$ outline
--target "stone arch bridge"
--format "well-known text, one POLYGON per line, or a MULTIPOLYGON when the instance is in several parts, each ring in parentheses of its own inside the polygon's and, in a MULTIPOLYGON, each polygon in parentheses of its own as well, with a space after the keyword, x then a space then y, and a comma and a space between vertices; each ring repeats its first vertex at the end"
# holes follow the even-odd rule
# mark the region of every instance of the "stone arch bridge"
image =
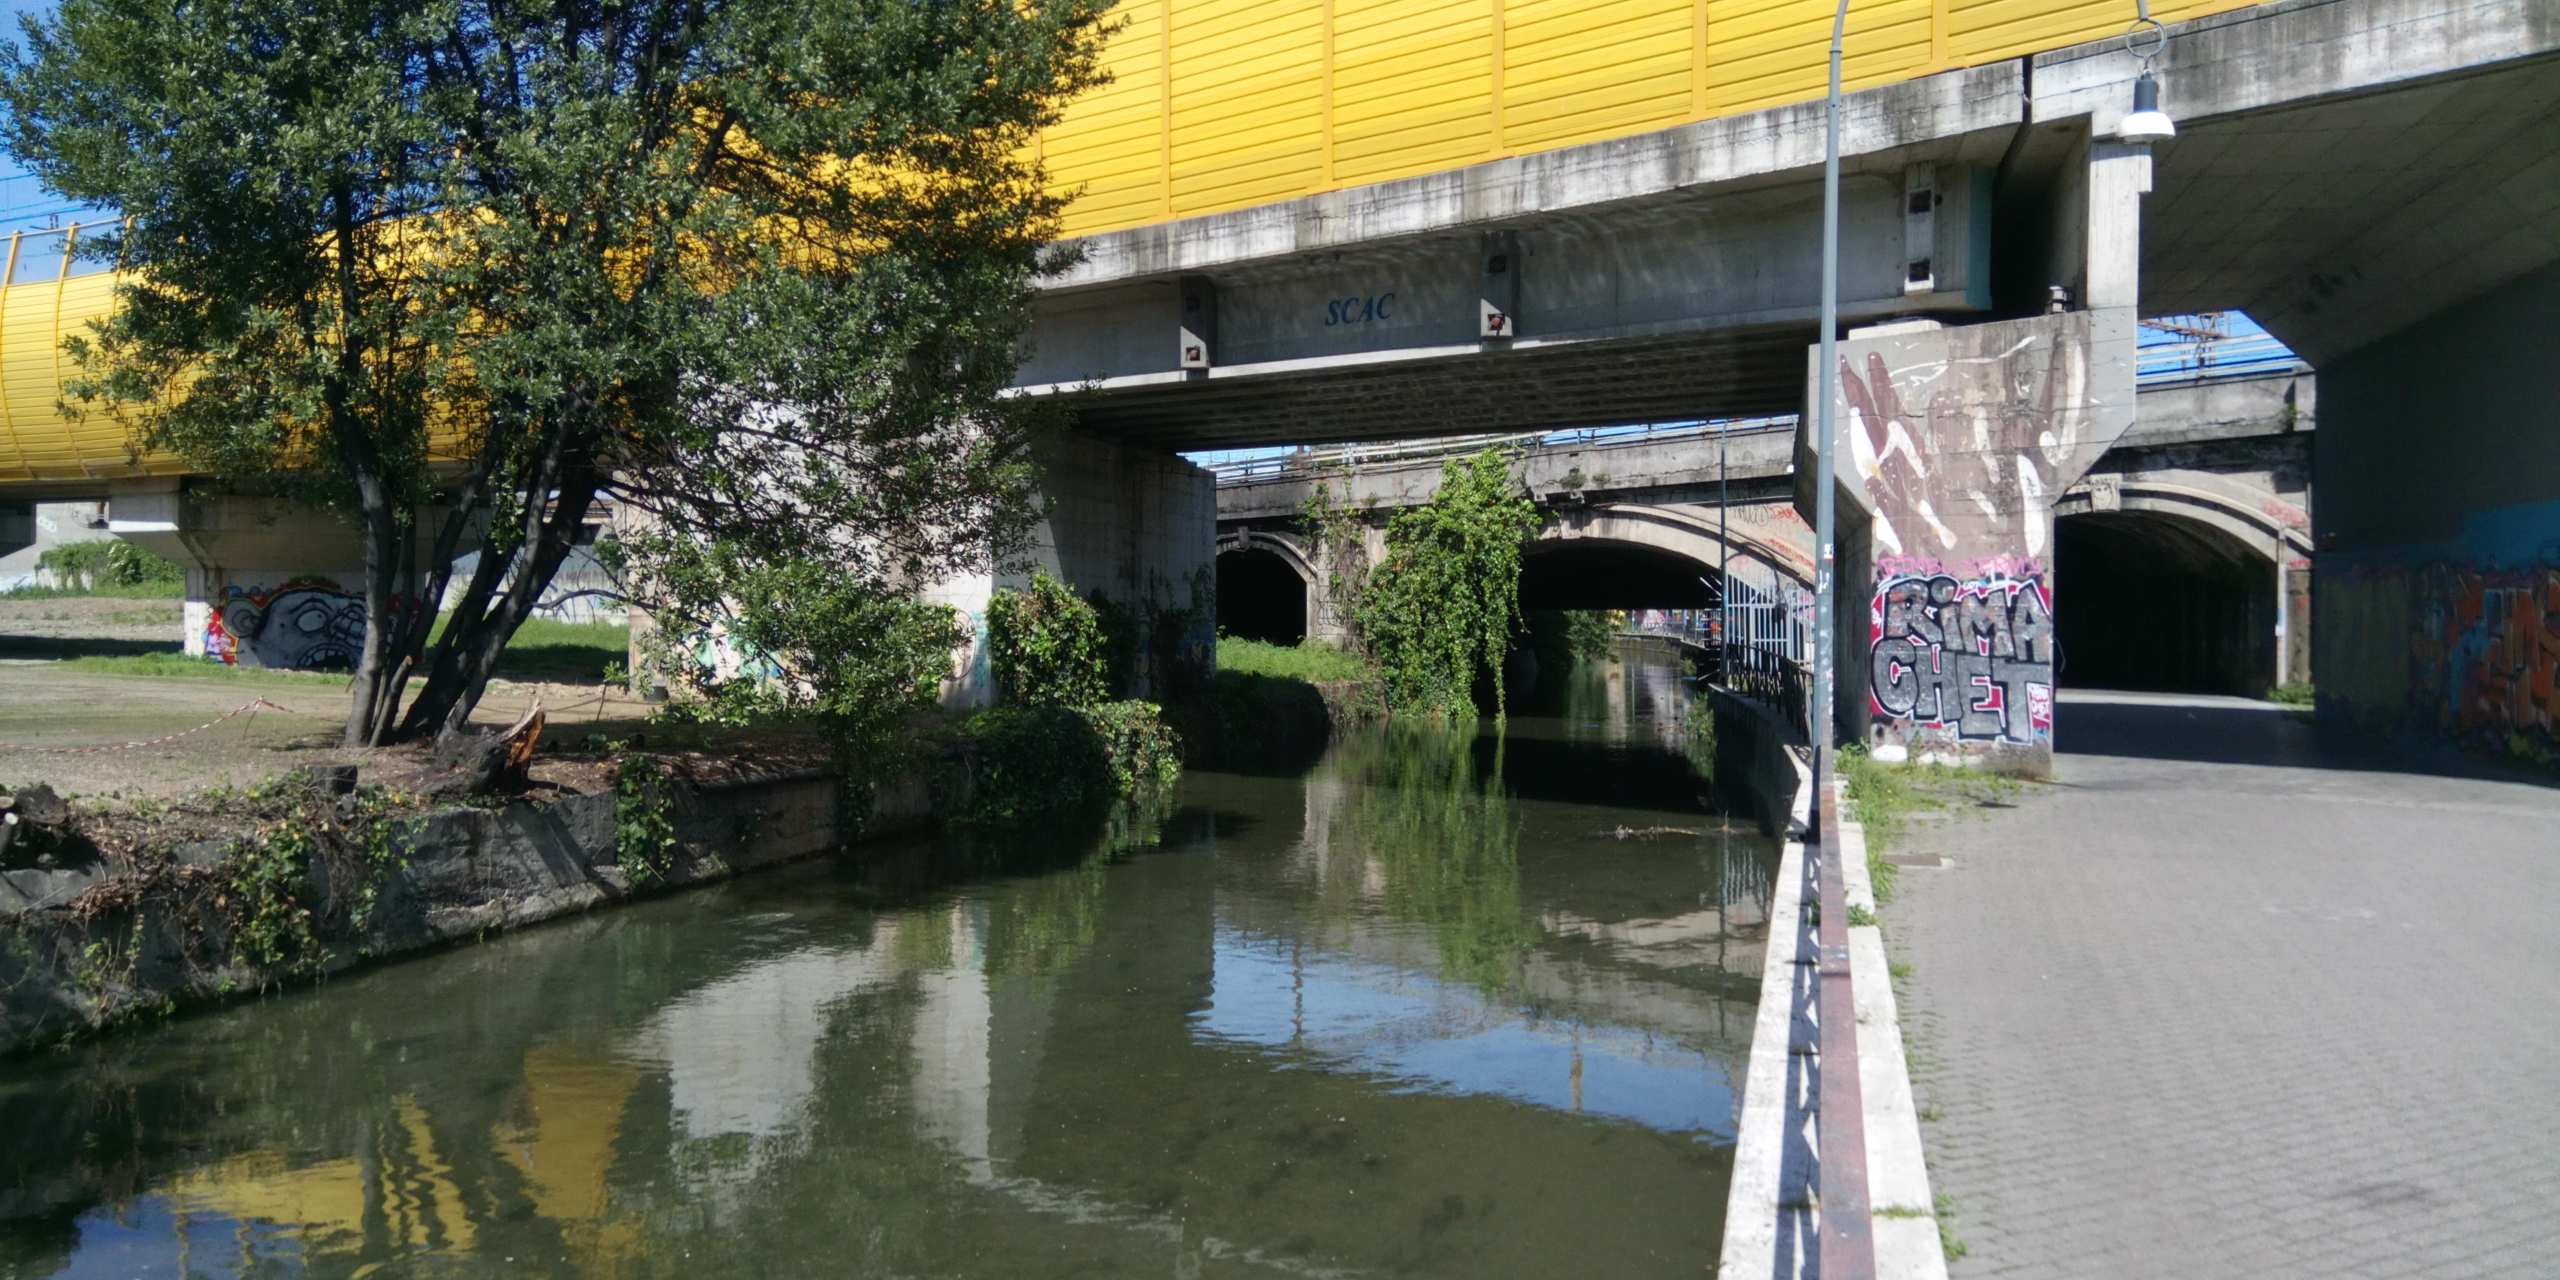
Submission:
MULTIPOLYGON (((1784 421, 1330 452, 1229 471, 1220 478, 1217 553, 1221 629, 1249 637, 1341 643, 1348 627, 1333 590, 1338 552, 1310 534, 1302 509, 1320 483, 1332 501, 1361 513, 1355 524, 1370 564, 1383 555, 1385 523, 1394 511, 1429 500, 1446 456, 1482 446, 1520 449, 1515 472, 1548 515, 1524 562, 1522 598, 1526 608, 1692 608, 1712 600, 1710 581, 1725 572, 1758 587, 1813 580, 1812 532, 1793 499, 1794 425, 1784 421)), ((2056 576, 2073 578, 2079 609, 2059 619, 2061 646, 2078 684, 2261 694, 2274 684, 2309 680, 2310 495, 2316 384, 2307 372, 2281 372, 2160 384, 2141 392, 2136 420, 2080 482, 2054 499, 2056 576)))

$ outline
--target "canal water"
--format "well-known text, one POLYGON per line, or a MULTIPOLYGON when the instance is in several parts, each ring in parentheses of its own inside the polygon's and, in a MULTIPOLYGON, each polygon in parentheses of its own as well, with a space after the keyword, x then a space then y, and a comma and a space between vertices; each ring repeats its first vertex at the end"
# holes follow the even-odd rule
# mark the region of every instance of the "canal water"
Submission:
POLYGON ((944 850, 866 851, 860 865, 815 864, 530 931, 57 1053, 0 1063, 0 1276, 1435 1276, 1696 1275, 1714 1268, 1776 848, 1708 813, 1675 741, 1686 692, 1668 667, 1616 661, 1581 668, 1514 714, 1504 735, 1376 729, 1347 736, 1301 777, 1193 772, 1166 813, 1063 848, 975 845, 970 858, 1036 868, 932 887, 911 869, 952 860, 944 850))

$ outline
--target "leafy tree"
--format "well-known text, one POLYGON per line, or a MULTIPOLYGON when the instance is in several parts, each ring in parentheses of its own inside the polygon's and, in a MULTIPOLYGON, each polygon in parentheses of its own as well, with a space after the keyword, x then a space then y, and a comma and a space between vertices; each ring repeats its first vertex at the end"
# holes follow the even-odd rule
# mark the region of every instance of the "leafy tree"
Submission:
MULTIPOLYGON (((57 193, 123 209, 130 225, 82 246, 127 268, 116 312, 76 342, 68 408, 124 415, 137 449, 171 450, 235 486, 343 511, 363 538, 368 624, 346 736, 353 744, 459 728, 600 497, 643 517, 620 549, 627 580, 680 636, 715 627, 752 635, 795 672, 862 664, 888 645, 894 686, 913 687, 918 614, 899 611, 910 589, 1010 546, 1029 525, 1025 444, 1041 410, 1001 397, 1062 200, 1045 192, 1030 138, 1093 82, 1104 0, 281 0, 255 4, 66 0, 0 59, 10 149, 57 193), (429 625, 459 554, 482 553, 433 646, 429 625), (857 625, 792 616, 816 608, 853 610, 857 625)), ((784 683, 780 697, 823 711, 866 678, 850 671, 784 683)))
POLYGON ((1523 545, 1542 519, 1535 505, 1510 475, 1506 457, 1495 449, 1446 462, 1441 483, 1431 502, 1397 513, 1388 526, 1384 560, 1370 575, 1355 609, 1360 640, 1379 671, 1389 708, 1473 715, 1472 690, 1479 671, 1491 676, 1498 716, 1505 705, 1501 665, 1520 616, 1517 602, 1523 545))

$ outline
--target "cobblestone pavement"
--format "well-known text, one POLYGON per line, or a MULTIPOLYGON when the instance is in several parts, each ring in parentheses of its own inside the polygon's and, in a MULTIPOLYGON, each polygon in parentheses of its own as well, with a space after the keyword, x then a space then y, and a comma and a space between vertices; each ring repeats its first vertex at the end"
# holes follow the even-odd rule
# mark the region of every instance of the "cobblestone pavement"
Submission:
POLYGON ((2058 778, 2000 809, 1914 832, 1899 852, 1947 854, 1948 869, 1907 869, 1882 918, 1893 960, 1910 964, 1901 1006, 1936 1191, 1953 1198, 1953 1231, 1970 1247, 1955 1276, 2560 1276, 2560 933, 2560 787, 2382 770, 2321 751, 2304 716, 2234 699, 2068 695, 2058 714, 2058 778))

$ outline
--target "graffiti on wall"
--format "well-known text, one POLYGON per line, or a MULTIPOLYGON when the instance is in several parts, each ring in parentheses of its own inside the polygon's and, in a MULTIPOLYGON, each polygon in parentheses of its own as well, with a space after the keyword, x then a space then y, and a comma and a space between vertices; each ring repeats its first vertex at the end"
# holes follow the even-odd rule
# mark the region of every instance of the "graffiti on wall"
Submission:
POLYGON ((1874 714, 1903 727, 1904 735, 2018 745, 2050 740, 2053 720, 2054 648, 2051 595, 2041 568, 2030 561, 1963 579, 1946 572, 1900 566, 1880 575, 1870 608, 1869 693, 1874 714))
POLYGON ((2510 570, 2441 562, 2417 570, 2410 597, 2416 615, 2412 637, 2410 702, 2421 722, 2446 735, 2486 749, 2551 761, 2560 760, 2560 566, 2545 564, 2510 570))
POLYGON ((1926 557, 1957 563, 1988 554, 2046 555, 2053 500, 2079 476, 2104 446, 2093 411, 2089 332, 2074 315, 1876 338, 1883 348, 1865 351, 1863 367, 1844 354, 1839 363, 1843 446, 1874 516, 1873 535, 1879 556, 1926 557))
POLYGON ((353 669, 363 649, 367 610, 363 598, 330 579, 292 579, 275 588, 229 585, 206 617, 205 655, 224 664, 293 669, 353 669))

